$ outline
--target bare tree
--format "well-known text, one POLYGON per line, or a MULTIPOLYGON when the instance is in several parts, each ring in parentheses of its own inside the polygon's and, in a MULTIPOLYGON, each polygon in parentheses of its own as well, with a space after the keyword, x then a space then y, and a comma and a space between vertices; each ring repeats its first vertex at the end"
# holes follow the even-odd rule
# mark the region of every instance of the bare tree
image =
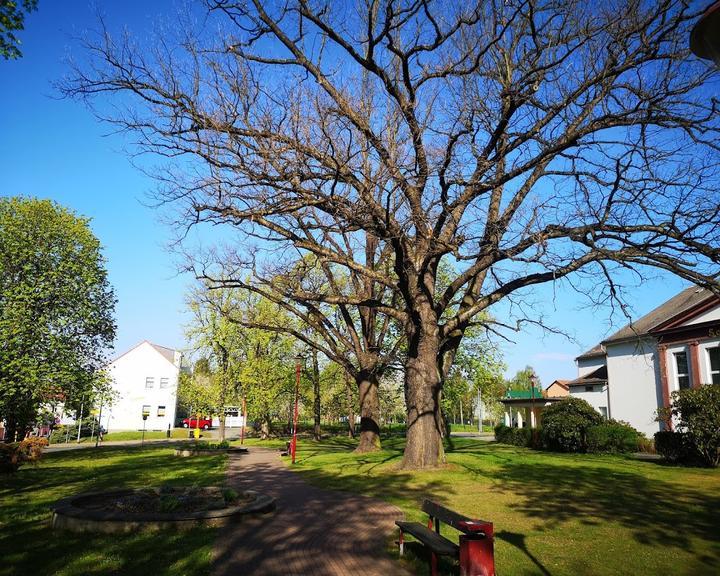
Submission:
POLYGON ((718 189, 718 106, 711 66, 688 57, 688 32, 703 6, 675 0, 590 3, 577 0, 495 0, 475 4, 406 0, 366 0, 356 3, 301 0, 278 2, 216 0, 209 4, 208 23, 159 40, 155 46, 136 46, 126 37, 115 42, 108 33, 89 45, 91 65, 77 68, 64 93, 85 98, 120 92, 132 106, 124 113, 101 114, 137 135, 140 148, 174 159, 174 169, 162 173, 160 199, 176 207, 182 225, 229 223, 267 260, 298 253, 365 279, 396 297, 389 299, 350 289, 301 295, 306 302, 363 307, 397 321, 407 341, 405 388, 408 422, 404 467, 432 467, 443 459, 439 403, 444 378, 467 328, 492 305, 511 298, 519 303, 533 286, 566 278, 594 298, 619 298, 617 270, 658 268, 719 292, 720 252, 718 189), (361 246, 371 241, 391 253, 392 271, 377 267, 359 250, 347 248, 345 238, 361 246), (455 263, 459 272, 439 291, 437 268, 444 257, 455 263))
MULTIPOLYGON (((246 265, 237 253, 230 251, 219 257, 199 259, 196 254, 187 258, 190 271, 221 289, 240 288, 272 303, 291 315, 297 322, 289 323, 280 316, 276 318, 255 315, 248 309, 245 315, 231 314, 228 319, 247 327, 289 334, 313 349, 313 359, 318 351, 337 364, 355 381, 360 405, 360 431, 357 452, 368 452, 380 449, 380 406, 378 392, 379 381, 397 360, 403 336, 393 328, 388 315, 380 315, 374 306, 348 304, 346 300, 348 293, 382 302, 388 290, 352 270, 347 273, 343 269, 322 261, 311 255, 296 261, 276 261, 266 264, 260 269, 254 259, 252 263, 253 276, 247 278, 246 265)), ((376 260, 377 242, 366 242, 364 261, 370 265, 376 260)), ((352 243, 346 235, 346 249, 351 250, 352 243)))

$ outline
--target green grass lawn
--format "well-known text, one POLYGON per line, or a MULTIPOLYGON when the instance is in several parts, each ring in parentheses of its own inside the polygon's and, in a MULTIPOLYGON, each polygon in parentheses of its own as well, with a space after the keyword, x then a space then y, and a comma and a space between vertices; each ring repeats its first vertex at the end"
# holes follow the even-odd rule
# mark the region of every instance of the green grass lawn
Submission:
POLYGON ((60 498, 84 491, 169 484, 182 485, 223 484, 226 456, 222 455, 190 459, 174 457, 172 448, 151 446, 139 447, 102 447, 46 454, 39 467, 24 466, 13 476, 0 476, 0 575, 36 576, 55 575, 61 576, 106 574, 141 575, 198 575, 209 574, 214 529, 202 528, 189 532, 153 532, 124 535, 97 535, 56 532, 51 529, 51 505, 60 498))
MULTIPOLYGON (((299 443, 296 469, 312 482, 335 489, 355 491, 385 500, 402 508, 409 519, 426 520, 418 510, 424 497, 434 499, 464 514, 494 522, 496 534, 496 566, 499 574, 513 575, 720 574, 720 470, 675 467, 618 456, 555 454, 463 438, 453 439, 447 453, 448 466, 439 471, 411 472, 397 470, 402 454, 402 439, 385 440, 383 452, 370 455, 354 455, 352 441, 339 438, 319 443, 304 440, 299 443)), ((419 574, 425 569, 417 562, 419 574)))
MULTIPOLYGON (((103 442, 119 441, 138 440, 142 440, 142 431, 120 431, 107 433, 103 437, 103 442)), ((167 435, 166 431, 145 431, 145 440, 160 439, 166 439, 167 435)), ((184 439, 188 438, 188 430, 183 428, 175 428, 171 430, 171 439, 184 439)), ((80 438, 80 443, 95 443, 96 437, 84 436, 80 438)), ((77 439, 71 436, 69 439, 70 444, 77 443, 77 439)), ((54 445, 63 444, 64 440, 59 442, 53 442, 54 445)))

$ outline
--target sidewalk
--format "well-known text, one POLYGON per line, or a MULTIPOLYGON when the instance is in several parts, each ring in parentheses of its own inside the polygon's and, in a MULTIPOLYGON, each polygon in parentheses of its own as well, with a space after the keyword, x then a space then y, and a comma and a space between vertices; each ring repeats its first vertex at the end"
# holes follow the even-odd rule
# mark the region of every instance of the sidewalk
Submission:
POLYGON ((397 508, 381 501, 353 494, 325 490, 309 485, 282 463, 278 452, 253 447, 248 454, 231 456, 228 466, 228 484, 240 490, 253 489, 277 498, 277 510, 272 514, 245 522, 235 527, 223 529, 215 545, 213 574, 217 576, 339 576, 360 574, 367 576, 410 575, 399 562, 393 560, 385 551, 388 538, 397 531, 393 521, 402 517, 402 512, 397 508))

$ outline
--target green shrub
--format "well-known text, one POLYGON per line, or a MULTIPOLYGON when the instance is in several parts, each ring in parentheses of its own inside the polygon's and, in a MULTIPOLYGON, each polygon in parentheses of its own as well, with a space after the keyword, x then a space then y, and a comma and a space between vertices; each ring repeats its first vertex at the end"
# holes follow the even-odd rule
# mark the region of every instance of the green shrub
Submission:
POLYGON ((691 461, 695 458, 695 452, 689 439, 686 433, 667 430, 655 433, 654 437, 655 451, 659 454, 667 461, 673 463, 687 463, 691 461))
POLYGON ((587 434, 587 452, 604 453, 619 453, 634 452, 639 450, 640 439, 642 435, 626 422, 611 420, 589 428, 587 434))
POLYGON ((532 428, 521 428, 509 427, 503 424, 500 424, 495 427, 495 437, 497 442, 526 447, 538 447, 534 441, 534 437, 539 438, 541 433, 537 428, 534 436, 532 428))
POLYGON ((542 440, 544 447, 552 450, 564 452, 586 452, 588 447, 587 440, 588 430, 594 426, 601 425, 604 421, 602 417, 589 403, 581 399, 573 397, 568 397, 551 405, 544 410, 542 422, 542 440))
POLYGON ((495 438, 497 442, 504 443, 508 443, 509 434, 511 433, 512 428, 509 427, 502 423, 499 423, 494 429, 495 438))
POLYGON ((673 392, 672 415, 678 420, 678 430, 685 433, 693 449, 705 465, 716 468, 720 463, 720 385, 702 385, 696 389, 688 389, 673 392))

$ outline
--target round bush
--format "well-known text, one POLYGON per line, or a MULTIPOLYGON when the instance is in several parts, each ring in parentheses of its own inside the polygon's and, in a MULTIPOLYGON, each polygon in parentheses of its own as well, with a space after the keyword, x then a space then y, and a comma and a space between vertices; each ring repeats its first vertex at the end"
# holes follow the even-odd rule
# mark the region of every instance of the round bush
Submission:
POLYGON ((587 448, 589 452, 617 453, 636 452, 639 448, 641 434, 629 424, 625 422, 611 420, 588 429, 587 438, 587 448))
POLYGON ((604 423, 602 416, 587 402, 578 398, 568 397, 546 408, 543 413, 542 422, 542 437, 544 446, 549 449, 564 452, 586 452, 588 447, 587 440, 588 430, 592 427, 604 423))

